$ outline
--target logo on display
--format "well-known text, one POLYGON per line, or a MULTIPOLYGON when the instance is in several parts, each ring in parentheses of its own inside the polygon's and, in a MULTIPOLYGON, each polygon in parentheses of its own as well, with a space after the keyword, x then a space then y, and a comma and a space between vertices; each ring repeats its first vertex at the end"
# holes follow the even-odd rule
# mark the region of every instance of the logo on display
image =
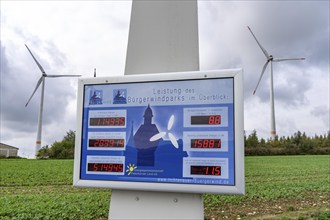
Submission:
POLYGON ((127 104, 126 95, 127 97, 127 90, 125 89, 115 89, 117 90, 113 90, 113 104, 127 104))
POLYGON ((171 132, 170 134, 170 130, 172 129, 174 122, 175 118, 173 114, 169 119, 167 127, 167 131, 165 132, 159 132, 159 133, 155 135, 150 138, 150 141, 154 141, 164 138, 168 133, 168 136, 171 142, 175 148, 179 148, 179 145, 175 137, 171 132))
POLYGON ((128 165, 127 166, 128 169, 126 171, 129 176, 137 167, 133 164, 130 164, 128 165))
POLYGON ((90 97, 89 104, 92 105, 100 105, 102 104, 103 92, 102 90, 91 90, 90 93, 90 97))

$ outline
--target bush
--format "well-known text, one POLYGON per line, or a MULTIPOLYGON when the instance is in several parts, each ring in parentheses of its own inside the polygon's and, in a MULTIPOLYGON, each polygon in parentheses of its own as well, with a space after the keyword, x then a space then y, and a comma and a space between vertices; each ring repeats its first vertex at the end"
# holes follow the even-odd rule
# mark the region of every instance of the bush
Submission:
POLYGON ((52 158, 53 159, 73 159, 74 157, 75 134, 75 132, 70 130, 64 137, 62 141, 56 141, 52 144, 50 148, 46 146, 39 150, 37 157, 40 159, 52 158))

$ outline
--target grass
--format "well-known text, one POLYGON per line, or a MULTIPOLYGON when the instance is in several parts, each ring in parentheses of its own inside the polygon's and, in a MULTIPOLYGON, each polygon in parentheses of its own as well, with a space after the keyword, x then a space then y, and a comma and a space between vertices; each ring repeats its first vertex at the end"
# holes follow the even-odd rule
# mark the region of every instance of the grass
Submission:
POLYGON ((330 198, 330 157, 325 155, 323 156, 279 156, 245 157, 246 195, 242 196, 206 195, 204 201, 206 210, 205 215, 211 219, 225 218, 229 216, 234 217, 240 216, 240 218, 252 219, 257 218, 262 219, 268 217, 272 219, 276 218, 281 219, 298 219, 302 212, 309 217, 308 219, 324 219, 323 216, 329 216, 330 198), (221 203, 221 208, 218 207, 221 203), (321 218, 316 217, 321 216, 321 218))
POLYGON ((73 164, 73 160, 0 160, 1 174, 0 185, 1 189, 0 208, 0 219, 106 219, 108 214, 110 195, 110 190, 92 189, 81 189, 72 187, 73 164))
MULTIPOLYGON (((245 157, 246 186, 246 196, 210 195, 204 195, 204 209, 206 219, 220 219, 225 218, 234 219, 238 218, 245 219, 330 219, 329 203, 330 199, 330 156, 267 156, 263 157, 245 157)), ((72 188, 73 160, 12 160, 2 159, 0 163, 0 219, 107 219, 111 190, 84 188, 72 188)))
POLYGON ((2 159, 4 160, 0 160, 1 170, 1 175, 0 186, 36 186, 41 185, 45 186, 50 185, 70 185, 72 182, 73 160, 24 160, 12 159, 6 160, 2 159))

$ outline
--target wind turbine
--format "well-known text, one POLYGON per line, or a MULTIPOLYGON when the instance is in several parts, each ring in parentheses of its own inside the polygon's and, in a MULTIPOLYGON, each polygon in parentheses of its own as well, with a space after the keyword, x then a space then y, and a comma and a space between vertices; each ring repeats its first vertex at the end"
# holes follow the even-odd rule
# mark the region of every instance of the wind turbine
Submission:
POLYGON ((273 79, 273 62, 277 62, 295 60, 305 60, 305 58, 273 58, 273 56, 268 53, 259 42, 252 31, 249 26, 247 26, 249 30, 267 59, 266 62, 263 67, 260 77, 258 81, 255 89, 253 93, 253 95, 255 94, 261 80, 269 63, 270 63, 270 70, 271 68, 270 75, 270 100, 271 106, 270 104, 271 112, 271 137, 273 140, 276 136, 275 114, 274 98, 273 79))
POLYGON ((26 108, 35 93, 41 84, 41 97, 39 113, 38 124, 37 132, 36 145, 36 156, 41 147, 41 143, 42 125, 43 105, 44 100, 44 96, 45 78, 48 77, 52 78, 63 77, 78 77, 82 75, 48 75, 40 64, 34 56, 28 46, 25 44, 26 47, 29 52, 36 63, 42 74, 36 85, 36 86, 31 96, 25 105, 26 108))

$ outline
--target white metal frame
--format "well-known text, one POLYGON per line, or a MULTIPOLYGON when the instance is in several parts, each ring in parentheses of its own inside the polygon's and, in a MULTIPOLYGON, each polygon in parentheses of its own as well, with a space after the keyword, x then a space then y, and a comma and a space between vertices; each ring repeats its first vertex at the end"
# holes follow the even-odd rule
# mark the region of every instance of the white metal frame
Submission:
POLYGON ((142 74, 136 75, 108 77, 88 78, 78 80, 77 114, 77 128, 75 146, 74 173, 73 180, 73 185, 77 187, 87 187, 106 188, 130 190, 151 191, 176 192, 189 193, 204 193, 227 194, 245 194, 244 165, 244 135, 243 92, 243 73, 242 69, 231 69, 229 70, 199 71, 189 72, 168 73, 164 74, 142 74), (203 79, 212 79, 215 78, 234 78, 234 117, 235 159, 235 186, 217 185, 205 185, 193 184, 171 183, 130 182, 122 181, 87 180, 80 179, 81 160, 82 120, 83 117, 84 85, 93 84, 105 84, 109 83, 113 84, 120 83, 144 82, 178 80, 203 79))

